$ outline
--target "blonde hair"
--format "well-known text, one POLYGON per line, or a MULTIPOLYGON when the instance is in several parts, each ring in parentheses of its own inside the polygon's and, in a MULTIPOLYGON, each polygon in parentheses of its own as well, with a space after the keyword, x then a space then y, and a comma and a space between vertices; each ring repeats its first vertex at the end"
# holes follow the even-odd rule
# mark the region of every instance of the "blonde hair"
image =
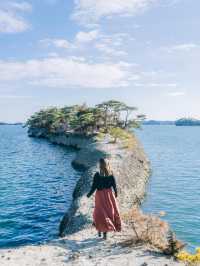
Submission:
POLYGON ((100 169, 100 175, 107 176, 112 175, 112 171, 108 161, 103 158, 102 157, 99 161, 100 169))

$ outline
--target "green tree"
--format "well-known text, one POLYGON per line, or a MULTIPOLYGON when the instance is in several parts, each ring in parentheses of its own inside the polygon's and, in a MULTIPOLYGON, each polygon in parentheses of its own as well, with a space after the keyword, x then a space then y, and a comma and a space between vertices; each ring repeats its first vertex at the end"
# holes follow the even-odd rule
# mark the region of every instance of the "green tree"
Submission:
POLYGON ((137 109, 136 107, 132 107, 130 106, 124 105, 123 109, 121 110, 125 112, 125 113, 124 128, 126 129, 129 125, 130 124, 129 121, 130 117, 134 110, 135 112, 137 109))
POLYGON ((134 116, 132 113, 138 109, 136 107, 128 106, 124 103, 119 101, 111 100, 97 105, 94 107, 89 107, 85 104, 80 105, 66 106, 62 108, 52 107, 46 108, 48 109, 43 109, 31 116, 28 120, 26 124, 29 128, 41 128, 45 130, 50 133, 62 133, 71 131, 78 132, 84 134, 95 134, 99 132, 106 133, 111 132, 116 135, 123 133, 119 129, 126 131, 129 131, 130 129, 140 127, 141 124, 145 117, 144 115, 140 115, 134 116))
POLYGON ((110 100, 97 105, 96 104, 97 109, 98 107, 102 112, 104 123, 104 127, 106 132, 108 132, 109 127, 115 126, 119 126, 117 125, 120 124, 120 116, 121 112, 123 109, 125 105, 125 104, 119 101, 111 100, 110 100))

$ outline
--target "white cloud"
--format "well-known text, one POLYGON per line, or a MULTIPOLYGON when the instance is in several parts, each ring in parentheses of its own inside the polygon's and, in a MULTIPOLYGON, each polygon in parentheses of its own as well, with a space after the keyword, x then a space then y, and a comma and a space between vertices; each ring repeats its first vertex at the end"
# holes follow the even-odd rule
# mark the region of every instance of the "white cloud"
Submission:
POLYGON ((161 70, 143 71, 138 65, 138 70, 141 78, 139 82, 133 84, 137 87, 153 88, 157 88, 161 90, 170 89, 177 89, 179 86, 175 78, 174 73, 172 73, 161 70))
POLYGON ((159 0, 107 0, 109 1, 103 0, 74 0, 75 5, 75 9, 74 13, 72 17, 80 22, 85 23, 90 23, 95 22, 102 18, 103 17, 110 17, 114 15, 123 15, 125 16, 130 15, 134 15, 150 7, 159 0))
POLYGON ((86 58, 81 56, 71 56, 68 58, 74 61, 82 62, 86 62, 86 58))
POLYGON ((96 39, 97 39, 97 38, 99 34, 100 33, 96 30, 92 30, 94 31, 85 32, 81 31, 77 33, 76 38, 75 38, 77 42, 82 43, 87 43, 92 41, 96 39))
POLYGON ((105 88, 125 86, 128 85, 128 77, 130 74, 128 70, 127 66, 125 67, 119 64, 96 64, 88 63, 76 60, 71 58, 67 59, 56 57, 58 58, 48 58, 41 60, 31 60, 23 62, 13 61, 14 62, 6 61, 0 61, 0 84, 13 84, 25 82, 26 85, 43 86, 59 88, 75 87, 92 88, 105 88))
POLYGON ((32 5, 30 3, 26 2, 8 2, 7 4, 7 8, 15 10, 24 11, 31 11, 32 9, 32 5))
POLYGON ((145 82, 143 83, 135 83, 134 85, 137 87, 153 87, 164 88, 168 88, 166 87, 171 88, 176 88, 178 85, 175 83, 157 83, 145 82))
POLYGON ((0 3, 0 33, 14 33, 21 32, 25 31, 30 28, 30 26, 28 22, 18 13, 22 12, 27 12, 32 10, 32 6, 28 3, 27 2, 23 2, 19 3, 20 2, 14 2, 8 1, 6 2, 4 1, 0 3))
POLYGON ((50 52, 49 54, 48 52, 48 57, 59 57, 58 53, 54 52, 50 52))
POLYGON ((62 48, 66 49, 71 48, 71 43, 64 39, 53 39, 47 38, 49 39, 44 39, 39 41, 39 43, 45 46, 55 46, 57 48, 62 48))
POLYGON ((182 44, 174 45, 166 47, 164 47, 161 49, 170 53, 175 52, 189 52, 195 49, 200 49, 200 44, 192 43, 184 43, 182 44))
POLYGON ((109 57, 122 57, 127 55, 127 53, 124 49, 124 44, 126 44, 127 40, 131 40, 132 37, 129 34, 125 33, 116 33, 108 35, 101 32, 97 30, 92 30, 94 31, 81 31, 76 34, 73 40, 69 41, 65 39, 58 39, 50 38, 44 39, 39 41, 39 43, 46 47, 53 47, 58 48, 67 49, 69 53, 74 52, 74 51, 82 53, 84 50, 84 55, 88 50, 91 55, 91 51, 101 53, 101 55, 109 57))
POLYGON ((103 34, 101 34, 100 33, 98 42, 95 43, 95 48, 100 52, 101 52, 107 56, 118 57, 122 57, 127 55, 128 54, 125 50, 124 48, 125 48, 126 41, 131 39, 131 37, 129 34, 125 33, 116 33, 114 34, 109 35, 103 34))
POLYGON ((71 42, 65 39, 59 39, 49 38, 41 40, 38 42, 41 44, 48 47, 49 46, 53 46, 57 48, 71 49, 72 48, 81 48, 79 47, 83 44, 87 44, 96 39, 97 39, 99 34, 97 30, 92 30, 94 31, 87 31, 89 32, 82 31, 78 32, 75 37, 73 41, 71 41, 71 42))
POLYGON ((104 43, 97 43, 96 46, 97 49, 102 52, 106 54, 106 55, 113 56, 126 56, 127 54, 128 53, 122 50, 117 50, 108 45, 104 43))
POLYGON ((29 27, 29 26, 22 18, 18 17, 15 16, 15 15, 3 10, 0 10, 0 32, 3 33, 9 33, 22 32, 28 29, 29 27))
POLYGON ((70 43, 66 40, 61 39, 57 39, 55 40, 54 41, 54 45, 59 48, 69 48, 70 47, 70 43))

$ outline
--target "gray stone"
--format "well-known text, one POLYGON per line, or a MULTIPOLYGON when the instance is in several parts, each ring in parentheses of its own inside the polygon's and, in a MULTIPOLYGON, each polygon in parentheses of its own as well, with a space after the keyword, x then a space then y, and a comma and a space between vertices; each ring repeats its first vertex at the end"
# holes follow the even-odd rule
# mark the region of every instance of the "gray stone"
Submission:
POLYGON ((146 185, 150 172, 150 164, 138 139, 134 135, 135 141, 135 146, 131 149, 123 148, 123 143, 119 142, 115 144, 110 142, 110 137, 108 134, 102 141, 97 141, 92 137, 85 137, 81 135, 69 133, 70 134, 57 134, 45 135, 44 132, 37 132, 29 130, 29 135, 37 137, 40 136, 47 138, 50 142, 62 145, 69 146, 76 148, 77 152, 72 164, 76 168, 81 168, 82 174, 76 185, 73 194, 73 200, 71 205, 62 219, 59 230, 60 236, 64 236, 65 233, 72 233, 92 224, 92 214, 94 205, 92 197, 88 199, 86 195, 89 191, 93 178, 93 176, 99 167, 98 165, 100 157, 108 158, 114 175, 115 176, 118 188, 118 202, 121 212, 125 212, 129 210, 137 200, 141 201, 145 195, 146 185))

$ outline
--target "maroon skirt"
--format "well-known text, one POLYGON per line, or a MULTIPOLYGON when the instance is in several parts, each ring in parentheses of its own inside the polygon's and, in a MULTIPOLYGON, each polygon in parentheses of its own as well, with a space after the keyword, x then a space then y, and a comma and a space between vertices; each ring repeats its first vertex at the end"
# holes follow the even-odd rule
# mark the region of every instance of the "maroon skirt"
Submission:
POLYGON ((121 231, 121 221, 118 208, 115 197, 113 193, 111 188, 107 189, 99 190, 97 190, 95 194, 95 206, 93 214, 93 222, 97 230, 97 231, 101 232, 116 231, 121 231))

